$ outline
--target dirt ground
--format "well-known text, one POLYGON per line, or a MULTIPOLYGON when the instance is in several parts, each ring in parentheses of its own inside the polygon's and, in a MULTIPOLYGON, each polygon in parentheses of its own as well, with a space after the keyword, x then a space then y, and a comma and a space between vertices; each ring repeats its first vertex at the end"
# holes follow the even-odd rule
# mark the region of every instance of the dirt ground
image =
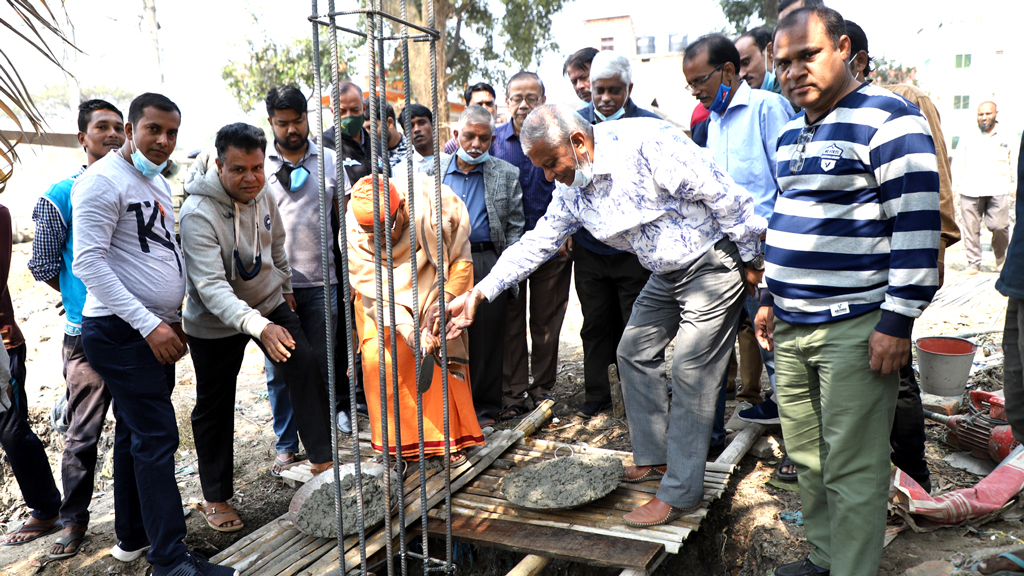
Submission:
MULTIPOLYGON (((189 533, 187 545, 210 556, 284 513, 294 491, 270 476, 275 441, 266 393, 262 354, 251 344, 238 381, 235 420, 235 505, 246 525, 240 533, 224 534, 212 531, 190 506, 201 500, 189 414, 195 402, 195 378, 189 358, 177 365, 178 380, 173 397, 177 407, 181 444, 177 457, 178 480, 189 533)), ((714 504, 700 531, 691 535, 682 553, 668 558, 656 574, 759 576, 767 574, 778 564, 799 559, 807 550, 802 527, 779 520, 779 513, 800 510, 798 493, 767 485, 777 461, 746 456, 723 498, 714 504)), ((60 354, 63 320, 54 310, 60 296, 42 284, 33 281, 26 267, 31 244, 16 244, 10 286, 19 323, 28 340, 28 387, 33 426, 46 447, 58 486, 63 439, 49 425, 49 413, 55 399, 64 393, 60 354)), ((578 334, 582 320, 574 289, 562 333, 554 420, 538 435, 544 438, 620 450, 631 450, 625 422, 606 412, 586 422, 573 415, 583 398, 582 350, 578 334)), ((990 548, 1022 543, 1022 524, 1017 521, 999 521, 974 529, 945 529, 923 535, 903 530, 884 551, 880 575, 895 575, 928 560, 961 561, 990 548)), ((962 288, 974 280, 962 274, 964 257, 961 245, 947 252, 947 289, 964 291, 961 303, 930 307, 916 324, 915 336, 1001 331, 1006 300, 993 289, 995 275, 990 251, 981 278, 988 279, 973 296, 962 288)), ((100 574, 145 575, 149 570, 144 558, 125 565, 107 555, 114 543, 110 450, 114 418, 108 414, 107 429, 101 442, 101 470, 96 480, 89 537, 77 557, 37 568, 43 575, 100 574)), ((938 424, 928 424, 928 458, 934 486, 946 491, 974 485, 980 477, 952 468, 941 458, 951 450, 941 441, 945 430, 938 424)), ((503 575, 520 559, 512 553, 462 546, 455 548, 462 574, 503 575)), ((23 546, 0 547, 0 574, 30 574, 57 536, 53 535, 23 546)), ((28 513, 4 456, 0 458, 0 530, 23 521, 28 513)), ((618 573, 557 560, 543 574, 573 575, 618 573)), ((986 388, 998 387, 1001 371, 995 370, 986 388)), ((998 332, 988 339, 997 347, 1001 338, 998 332)))

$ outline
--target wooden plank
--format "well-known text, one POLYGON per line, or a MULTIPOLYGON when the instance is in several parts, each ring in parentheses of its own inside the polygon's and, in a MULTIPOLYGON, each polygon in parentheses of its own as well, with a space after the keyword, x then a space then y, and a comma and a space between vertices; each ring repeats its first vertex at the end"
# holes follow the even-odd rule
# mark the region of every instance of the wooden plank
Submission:
MULTIPOLYGON (((662 544, 636 541, 623 538, 577 532, 571 532, 544 526, 534 526, 524 531, 522 524, 498 519, 483 519, 475 516, 458 514, 452 517, 452 534, 455 539, 473 544, 528 554, 541 554, 553 558, 580 562, 599 567, 632 568, 645 571, 665 549, 662 544)), ((443 520, 429 519, 428 532, 443 533, 445 528, 443 520)))
POLYGON ((525 557, 510 571, 505 576, 535 576, 541 572, 553 559, 545 556, 540 556, 531 554, 525 557))

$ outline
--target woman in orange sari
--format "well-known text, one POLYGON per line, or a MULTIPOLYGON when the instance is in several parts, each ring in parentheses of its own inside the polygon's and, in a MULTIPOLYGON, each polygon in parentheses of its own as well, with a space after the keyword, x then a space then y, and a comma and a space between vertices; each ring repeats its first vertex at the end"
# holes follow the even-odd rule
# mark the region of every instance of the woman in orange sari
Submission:
MULTIPOLYGON (((440 357, 440 339, 431 319, 438 302, 438 268, 444 271, 444 296, 447 301, 473 287, 473 269, 469 240, 470 224, 465 205, 448 187, 442 185, 443 263, 438 267, 436 217, 433 178, 420 174, 414 186, 416 212, 416 250, 418 309, 413 309, 411 254, 407 203, 408 191, 397 189, 393 179, 387 189, 380 188, 379 209, 384 230, 384 194, 389 194, 393 226, 391 233, 393 246, 394 302, 389 302, 387 264, 381 268, 384 302, 377 303, 374 252, 372 176, 364 177, 352 187, 347 215, 350 279, 355 292, 356 326, 362 353, 364 384, 371 425, 371 444, 379 452, 383 451, 380 382, 380 332, 383 332, 383 354, 385 365, 388 425, 388 448, 391 455, 396 453, 395 430, 397 422, 401 431, 401 452, 404 459, 417 459, 419 452, 417 417, 417 378, 414 353, 414 314, 420 318, 421 348, 440 357), (392 306, 396 316, 398 383, 393 385, 390 316, 392 306), (383 331, 377 324, 378 303, 383 313, 383 331), (394 414, 394 399, 397 392, 399 403, 399 418, 394 414)), ((455 463, 461 463, 463 457, 457 454, 466 448, 485 443, 474 409, 469 377, 467 340, 464 336, 447 342, 449 435, 445 437, 443 425, 444 398, 441 369, 435 370, 431 387, 422 395, 425 456, 443 455, 447 441, 455 463)), ((380 238, 380 252, 385 260, 384 238, 380 238)))

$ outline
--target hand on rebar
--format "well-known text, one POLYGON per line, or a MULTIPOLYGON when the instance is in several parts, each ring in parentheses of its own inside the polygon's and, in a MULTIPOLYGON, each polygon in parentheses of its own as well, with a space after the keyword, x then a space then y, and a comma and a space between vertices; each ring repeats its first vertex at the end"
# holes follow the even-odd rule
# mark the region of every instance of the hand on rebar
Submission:
POLYGON ((910 338, 898 338, 876 331, 872 332, 869 341, 869 365, 872 372, 883 377, 896 373, 908 362, 910 353, 910 338))
POLYGON ((755 337, 762 348, 769 351, 773 350, 774 346, 773 336, 775 324, 773 308, 770 306, 761 306, 754 320, 755 337))
POLYGON ((479 289, 474 287, 471 291, 464 294, 451 301, 448 308, 452 315, 448 321, 446 327, 446 339, 451 340, 457 338, 473 323, 477 307, 486 299, 484 295, 479 289))
POLYGON ((273 362, 285 362, 290 358, 291 354, 290 350, 295 350, 295 342, 289 332, 284 327, 274 324, 270 324, 265 328, 261 334, 261 340, 267 353, 273 362))

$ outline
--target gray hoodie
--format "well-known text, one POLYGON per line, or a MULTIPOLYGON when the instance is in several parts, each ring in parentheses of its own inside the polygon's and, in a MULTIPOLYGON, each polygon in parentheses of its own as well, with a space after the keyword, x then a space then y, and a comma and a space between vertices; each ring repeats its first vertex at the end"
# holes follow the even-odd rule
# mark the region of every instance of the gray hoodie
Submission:
POLYGON ((189 196, 181 207, 180 218, 181 244, 186 264, 187 280, 187 298, 183 316, 183 327, 186 334, 206 339, 223 338, 242 333, 258 339, 270 321, 265 317, 284 302, 283 294, 292 293, 290 269, 284 247, 285 233, 273 196, 268 187, 263 188, 254 200, 242 205, 232 199, 222 187, 217 168, 206 171, 199 167, 200 172, 185 186, 189 196), (235 249, 245 270, 252 271, 257 254, 263 260, 258 274, 246 282, 236 267, 235 249))

